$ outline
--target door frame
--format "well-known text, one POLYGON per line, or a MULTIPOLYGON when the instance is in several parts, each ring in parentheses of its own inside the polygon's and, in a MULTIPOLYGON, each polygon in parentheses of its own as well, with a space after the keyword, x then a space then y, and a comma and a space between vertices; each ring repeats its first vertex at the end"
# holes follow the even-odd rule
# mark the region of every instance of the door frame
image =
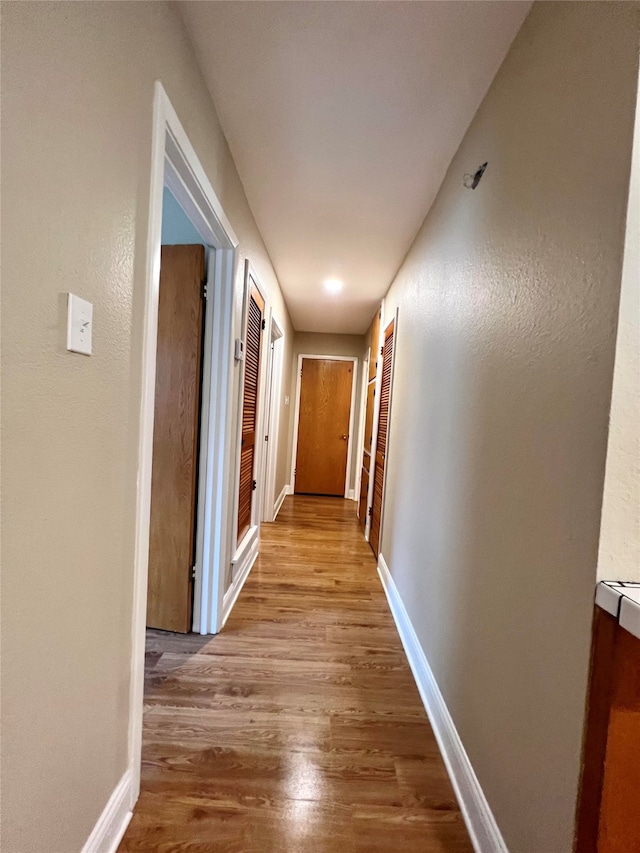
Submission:
POLYGON ((349 425, 349 432, 347 445, 347 459, 344 496, 345 500, 349 498, 349 484, 350 480, 355 410, 357 366, 359 361, 358 357, 302 353, 298 355, 296 382, 296 393, 294 415, 294 425, 290 479, 292 493, 295 493, 295 474, 297 454, 301 384, 302 359, 309 359, 343 361, 353 361, 353 373, 351 395, 349 425))
POLYGON ((284 333, 271 308, 266 328, 270 330, 267 357, 267 367, 265 389, 265 400, 268 394, 268 404, 265 408, 265 420, 263 426, 263 438, 268 435, 269 439, 264 450, 262 470, 262 522, 274 522, 276 514, 275 505, 276 498, 275 494, 277 454, 279 440, 280 406, 284 349, 284 333))
POLYGON ((137 800, 140 788, 146 616, 156 360, 163 194, 165 183, 211 250, 208 277, 208 301, 204 337, 201 437, 199 468, 197 559, 194 593, 193 629, 201 634, 214 633, 219 629, 223 593, 224 569, 229 556, 228 523, 232 444, 231 413, 233 366, 231 355, 237 237, 161 83, 157 80, 154 87, 149 202, 144 280, 144 307, 140 383, 140 409, 135 527, 135 539, 128 744, 128 755, 132 778, 132 803, 137 800))
POLYGON ((364 450, 364 440, 366 413, 367 394, 368 382, 368 372, 372 350, 370 346, 362 362, 360 401, 358 436, 356 448, 357 457, 356 472, 356 477, 354 487, 354 499, 357 504, 356 514, 358 515, 359 509, 360 494, 362 482, 362 473, 364 450))
MULTIPOLYGON (((197 324, 199 340, 197 344, 194 402, 195 406, 194 421, 195 432, 193 450, 193 475, 191 497, 193 502, 189 516, 190 537, 193 536, 187 565, 176 565, 176 582, 182 590, 187 575, 180 581, 179 574, 187 570, 191 575, 187 582, 188 592, 188 606, 191 612, 187 620, 186 632, 193 631, 193 626, 198 617, 196 609, 195 578, 202 576, 202 562, 201 553, 197 558, 196 553, 201 548, 205 523, 201 516, 202 504, 204 500, 200 493, 200 478, 205 476, 204 462, 206 450, 202 447, 208 436, 203 428, 203 421, 208 411, 203 404, 205 391, 210 392, 203 380, 204 366, 207 355, 205 351, 205 332, 207 321, 207 297, 209 270, 209 262, 214 252, 206 245, 193 246, 193 239, 191 245, 184 243, 161 245, 161 261, 160 274, 162 278, 165 263, 170 263, 166 254, 175 249, 202 249, 202 275, 195 282, 192 277, 190 286, 193 290, 192 298, 197 297, 201 312, 200 323, 197 324)), ((165 625, 164 630, 179 632, 180 628, 169 628, 164 618, 156 613, 156 618, 151 618, 147 609, 146 625, 150 627, 165 625)), ((184 289, 183 273, 174 280, 175 294, 180 298, 184 289)), ((168 406, 174 416, 178 414, 178 405, 172 394, 168 406)), ((167 512, 172 516, 176 508, 173 504, 160 509, 160 520, 167 512)), ((153 507, 153 467, 157 461, 155 454, 156 444, 152 456, 152 486, 151 507, 153 507)), ((152 573, 156 580, 170 567, 161 567, 152 573)), ((159 296, 159 313, 161 305, 164 285, 160 281, 159 296)), ((194 331, 194 315, 190 313, 190 332, 194 331)), ((147 605, 151 583, 148 570, 147 585, 147 605)), ((158 379, 157 354, 158 344, 156 341, 156 388, 158 379)), ((167 180, 167 171, 165 171, 165 187, 168 187, 167 180)), ((155 432, 155 416, 158 412, 154 410, 154 434, 155 432)), ((166 602, 166 593, 160 597, 166 602)), ((190 269, 191 276, 196 270, 190 269)), ((156 550, 159 543, 154 542, 156 550)), ((150 537, 150 554, 152 545, 150 537)), ((150 521, 154 517, 150 514, 150 521)))
MULTIPOLYGON (((244 392, 245 364, 243 356, 240 373, 237 396, 233 460, 233 469, 232 510, 230 514, 228 533, 232 546, 231 550, 229 583, 221 598, 220 629, 224 624, 258 555, 261 514, 260 493, 258 489, 252 502, 251 525, 239 542, 237 532, 237 524, 239 508, 240 464, 242 433, 242 416, 244 392)), ((244 264, 243 302, 241 329, 241 341, 246 345, 251 282, 255 285, 264 302, 263 318, 266 324, 266 317, 269 307, 266 291, 248 257, 244 264)), ((264 403, 263 399, 266 370, 263 336, 261 341, 256 422, 256 436, 263 434, 264 403)), ((257 440, 254 455, 254 477, 257 481, 256 472, 261 470, 263 449, 257 440)))
MULTIPOLYGON (((369 484, 368 482, 367 506, 366 509, 367 515, 364 535, 365 541, 369 542, 370 536, 371 518, 369 511, 373 504, 373 485, 379 414, 379 405, 382 380, 382 362, 380 362, 380 368, 376 373, 374 388, 374 407, 372 425, 372 437, 370 453, 369 484)), ((379 349, 383 340, 385 325, 385 299, 383 299, 380 306, 379 338, 375 348, 372 340, 370 347, 370 359, 376 357, 379 349)))

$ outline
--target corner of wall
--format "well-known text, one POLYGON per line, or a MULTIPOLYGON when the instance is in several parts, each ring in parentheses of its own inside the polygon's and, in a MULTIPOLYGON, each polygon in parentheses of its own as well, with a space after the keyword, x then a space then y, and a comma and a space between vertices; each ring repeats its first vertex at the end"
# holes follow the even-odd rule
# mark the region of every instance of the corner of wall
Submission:
POLYGON ((135 803, 133 793, 133 774, 132 769, 128 768, 123 775, 111 795, 83 848, 81 853, 116 853, 121 840, 132 817, 132 810, 135 803))

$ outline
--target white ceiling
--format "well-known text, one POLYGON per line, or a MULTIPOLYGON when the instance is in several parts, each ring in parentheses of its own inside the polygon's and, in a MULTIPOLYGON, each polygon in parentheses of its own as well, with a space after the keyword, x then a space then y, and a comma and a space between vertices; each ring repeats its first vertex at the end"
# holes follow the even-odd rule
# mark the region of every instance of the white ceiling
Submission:
POLYGON ((259 2, 187 2, 180 5, 252 209, 279 278, 295 329, 302 331, 364 333, 375 307, 389 286, 434 199, 449 164, 530 6, 530 2, 450 2, 355 2, 263 0, 259 2), (328 296, 322 288, 326 278, 339 278, 345 285, 340 295, 328 296))

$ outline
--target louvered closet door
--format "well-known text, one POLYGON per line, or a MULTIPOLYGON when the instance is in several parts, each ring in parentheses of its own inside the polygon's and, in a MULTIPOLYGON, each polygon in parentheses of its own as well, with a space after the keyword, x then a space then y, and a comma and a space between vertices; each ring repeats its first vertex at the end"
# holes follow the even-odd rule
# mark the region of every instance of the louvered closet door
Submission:
POLYGON ((372 510, 369 542, 377 558, 379 554, 380 535, 383 495, 385 462, 387 449, 389 413, 393 356, 394 334, 394 321, 392 321, 385 331, 384 345, 382 359, 382 376, 380 394, 380 403, 375 460, 372 510))
POLYGON ((245 349, 241 444, 238 519, 238 543, 251 526, 253 501, 255 490, 254 472, 257 428, 258 400, 262 328, 264 311, 264 302, 256 286, 252 283, 250 288, 245 349))

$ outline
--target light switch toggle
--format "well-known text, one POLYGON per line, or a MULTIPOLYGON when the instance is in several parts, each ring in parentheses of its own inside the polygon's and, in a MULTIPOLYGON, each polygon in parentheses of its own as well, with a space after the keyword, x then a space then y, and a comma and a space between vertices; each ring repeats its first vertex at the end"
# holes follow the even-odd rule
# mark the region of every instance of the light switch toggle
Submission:
POLYGON ((69 292, 68 297, 67 328, 67 350, 86 355, 92 355, 92 323, 93 307, 92 303, 69 292))

